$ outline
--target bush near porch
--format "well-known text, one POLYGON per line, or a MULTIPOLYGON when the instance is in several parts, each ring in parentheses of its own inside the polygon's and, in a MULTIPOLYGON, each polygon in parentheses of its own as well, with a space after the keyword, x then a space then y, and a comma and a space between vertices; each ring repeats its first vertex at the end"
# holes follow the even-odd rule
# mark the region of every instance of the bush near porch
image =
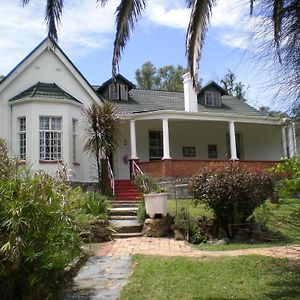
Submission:
POLYGON ((204 203, 214 211, 217 229, 216 236, 220 235, 220 231, 225 232, 228 237, 232 238, 238 231, 240 225, 244 224, 251 215, 256 207, 264 203, 267 199, 272 197, 274 189, 274 184, 271 175, 261 172, 250 172, 240 166, 229 163, 218 169, 207 167, 202 169, 200 173, 192 177, 189 184, 189 189, 196 202, 204 203))

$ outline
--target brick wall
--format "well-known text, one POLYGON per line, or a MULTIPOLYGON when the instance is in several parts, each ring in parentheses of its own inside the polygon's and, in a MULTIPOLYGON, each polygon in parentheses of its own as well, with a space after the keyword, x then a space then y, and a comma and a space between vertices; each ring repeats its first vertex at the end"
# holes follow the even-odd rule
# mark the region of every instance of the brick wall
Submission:
MULTIPOLYGON (((161 161, 140 162, 139 165, 142 170, 146 173, 156 178, 173 177, 189 177, 199 172, 203 166, 208 165, 218 168, 230 161, 218 160, 211 161, 207 160, 159 160, 161 161)), ((235 161, 230 163, 238 164, 246 168, 250 171, 262 171, 279 163, 279 161, 246 161, 235 161)))

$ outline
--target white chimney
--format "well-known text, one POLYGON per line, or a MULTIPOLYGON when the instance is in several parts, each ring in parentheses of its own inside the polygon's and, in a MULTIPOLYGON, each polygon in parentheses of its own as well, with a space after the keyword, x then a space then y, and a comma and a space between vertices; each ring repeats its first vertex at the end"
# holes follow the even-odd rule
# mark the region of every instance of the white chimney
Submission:
POLYGON ((198 112, 197 94, 193 85, 192 79, 190 73, 188 72, 182 76, 183 80, 184 90, 184 97, 185 111, 190 112, 198 112))

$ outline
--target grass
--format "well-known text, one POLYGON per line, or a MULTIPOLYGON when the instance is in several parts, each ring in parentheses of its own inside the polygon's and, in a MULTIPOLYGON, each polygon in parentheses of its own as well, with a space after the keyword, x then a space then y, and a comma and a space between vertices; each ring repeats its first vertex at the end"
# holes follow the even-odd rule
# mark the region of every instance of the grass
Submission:
POLYGON ((180 257, 170 258, 164 257, 140 256, 138 255, 133 257, 133 272, 128 283, 123 290, 120 297, 121 300, 130 299, 140 300, 155 299, 205 299, 209 300, 246 299, 266 300, 271 299, 299 299, 300 291, 300 269, 294 266, 287 260, 278 259, 254 255, 248 256, 216 258, 205 258, 199 259, 180 257))
POLYGON ((177 203, 178 209, 184 208, 183 207, 188 209, 191 217, 195 217, 204 216, 208 217, 213 216, 213 212, 210 208, 205 205, 200 203, 196 206, 194 205, 194 201, 191 199, 179 199, 177 200, 172 199, 168 200, 168 211, 173 217, 176 213, 176 201, 177 203))

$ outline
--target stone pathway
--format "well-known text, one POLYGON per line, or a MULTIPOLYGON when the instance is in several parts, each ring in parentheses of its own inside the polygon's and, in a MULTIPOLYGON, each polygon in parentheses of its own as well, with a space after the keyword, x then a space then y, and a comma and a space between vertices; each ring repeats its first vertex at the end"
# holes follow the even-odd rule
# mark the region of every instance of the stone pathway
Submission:
POLYGON ((185 241, 179 241, 169 238, 155 238, 141 237, 135 238, 119 239, 113 242, 106 243, 106 245, 102 245, 100 250, 96 244, 93 245, 92 250, 98 256, 101 252, 106 251, 107 255, 112 257, 117 256, 117 257, 130 256, 136 254, 152 255, 171 256, 201 257, 237 256, 242 255, 254 254, 278 257, 299 258, 300 254, 300 246, 290 246, 266 248, 259 248, 238 250, 216 251, 206 251, 198 250, 185 241))
POLYGON ((123 287, 127 282, 131 269, 131 260, 130 256, 136 254, 167 256, 206 257, 235 256, 253 254, 263 255, 276 257, 299 258, 300 252, 300 246, 293 246, 237 250, 219 251, 205 251, 199 250, 184 241, 176 241, 170 238, 159 238, 137 237, 136 238, 118 239, 112 242, 95 244, 91 244, 89 251, 95 256, 92 256, 74 279, 74 285, 64 295, 60 300, 101 300, 105 299, 114 300, 118 298, 123 287))
POLYGON ((126 283, 131 269, 131 260, 129 256, 116 257, 108 256, 92 256, 87 262, 84 267, 82 267, 77 275, 74 279, 74 284, 61 298, 61 300, 102 300, 106 299, 113 300, 117 299, 123 287, 126 283))

